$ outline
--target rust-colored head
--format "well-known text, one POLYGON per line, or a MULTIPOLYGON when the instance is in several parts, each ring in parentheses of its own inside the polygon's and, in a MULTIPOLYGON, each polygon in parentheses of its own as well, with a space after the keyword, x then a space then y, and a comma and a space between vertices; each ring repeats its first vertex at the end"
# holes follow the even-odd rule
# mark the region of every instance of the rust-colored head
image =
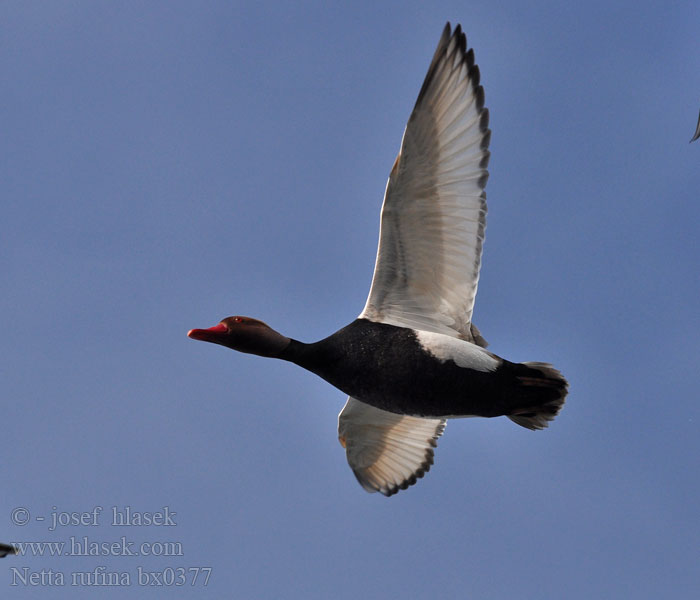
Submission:
POLYGON ((290 343, 289 338, 283 336, 261 321, 252 318, 241 316, 233 316, 222 320, 218 325, 207 329, 193 329, 188 332, 188 337, 196 340, 205 341, 222 345, 238 351, 268 357, 277 357, 290 343))

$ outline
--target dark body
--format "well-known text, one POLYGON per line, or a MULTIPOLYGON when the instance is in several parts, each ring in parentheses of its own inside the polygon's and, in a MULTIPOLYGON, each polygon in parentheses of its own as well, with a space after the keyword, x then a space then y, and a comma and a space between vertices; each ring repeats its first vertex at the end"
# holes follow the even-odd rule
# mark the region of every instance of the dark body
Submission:
POLYGON ((306 344, 293 340, 278 358, 292 362, 318 375, 351 397, 381 409, 396 413, 425 417, 470 416, 492 417, 511 414, 515 411, 543 401, 549 395, 556 397, 560 392, 553 389, 543 395, 542 387, 532 383, 542 376, 539 372, 523 364, 512 363, 492 355, 499 363, 495 371, 481 371, 459 366, 452 360, 441 361, 422 347, 413 330, 363 319, 358 319, 332 335, 316 343, 306 344))

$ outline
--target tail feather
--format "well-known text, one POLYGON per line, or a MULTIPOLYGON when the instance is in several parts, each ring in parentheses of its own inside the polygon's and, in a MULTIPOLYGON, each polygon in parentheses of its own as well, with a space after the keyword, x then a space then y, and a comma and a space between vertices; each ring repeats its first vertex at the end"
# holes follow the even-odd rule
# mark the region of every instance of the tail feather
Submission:
POLYGON ((561 373, 550 364, 538 362, 527 362, 520 365, 526 368, 516 378, 523 393, 523 397, 532 399, 533 403, 524 406, 520 406, 506 416, 520 426, 533 430, 539 430, 547 427, 549 422, 555 418, 564 404, 568 389, 568 383, 561 373))

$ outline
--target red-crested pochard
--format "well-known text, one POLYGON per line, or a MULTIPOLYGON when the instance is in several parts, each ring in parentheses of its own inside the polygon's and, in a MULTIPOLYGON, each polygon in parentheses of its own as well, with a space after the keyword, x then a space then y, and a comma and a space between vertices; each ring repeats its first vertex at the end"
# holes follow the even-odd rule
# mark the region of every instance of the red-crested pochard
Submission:
POLYGON ((390 174, 382 207, 379 246, 370 294, 363 310, 355 321, 320 342, 304 343, 285 337, 261 321, 241 316, 228 317, 210 329, 192 329, 188 337, 227 346, 238 351, 291 361, 321 377, 350 396, 338 419, 338 434, 351 468, 364 489, 389 496, 415 483, 433 463, 433 449, 449 418, 472 416, 491 417, 506 416, 519 425, 533 430, 545 428, 563 406, 569 384, 550 364, 536 362, 512 363, 486 350, 486 342, 471 321, 478 282, 487 209, 484 189, 488 178, 490 132, 479 71, 459 24, 453 32, 447 23, 403 135, 400 151, 390 174))

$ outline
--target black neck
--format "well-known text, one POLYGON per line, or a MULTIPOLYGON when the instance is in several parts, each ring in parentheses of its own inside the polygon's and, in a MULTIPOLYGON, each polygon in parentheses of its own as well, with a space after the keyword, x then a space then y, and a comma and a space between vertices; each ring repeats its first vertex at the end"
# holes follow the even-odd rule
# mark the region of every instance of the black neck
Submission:
POLYGON ((290 338, 290 342, 282 352, 277 357, 277 358, 291 362, 300 365, 306 355, 307 355, 312 344, 304 343, 294 339, 290 338))

